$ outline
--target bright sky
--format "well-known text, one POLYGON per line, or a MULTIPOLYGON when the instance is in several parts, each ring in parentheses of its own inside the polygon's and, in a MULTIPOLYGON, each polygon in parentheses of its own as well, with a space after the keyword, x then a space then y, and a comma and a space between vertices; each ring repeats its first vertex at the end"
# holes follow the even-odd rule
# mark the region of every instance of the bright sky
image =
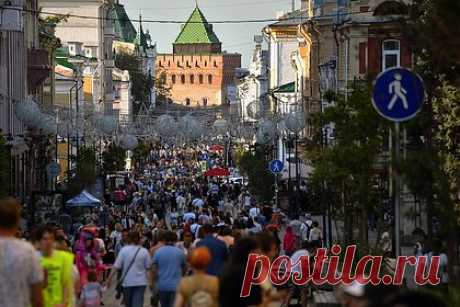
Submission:
MULTIPOLYGON (((198 4, 208 21, 223 20, 240 20, 271 19, 276 17, 276 12, 281 11, 289 11, 291 7, 291 0, 198 0, 198 4)), ((141 12, 143 20, 169 20, 184 21, 189 17, 195 6, 195 0, 120 0, 125 6, 130 18, 137 19, 141 12)), ((214 24, 214 30, 218 37, 223 44, 223 50, 230 52, 237 52, 242 54, 242 66, 247 67, 249 63, 253 46, 253 36, 260 33, 261 29, 267 24, 261 23, 245 23, 241 24, 214 24)), ((172 44, 180 30, 180 24, 167 24, 149 23, 145 22, 144 28, 149 29, 152 36, 152 40, 157 42, 157 48, 158 52, 163 53, 172 52, 172 44)), ((296 5, 299 6, 300 1, 296 0, 296 5)), ((138 27, 137 22, 134 26, 138 27)))

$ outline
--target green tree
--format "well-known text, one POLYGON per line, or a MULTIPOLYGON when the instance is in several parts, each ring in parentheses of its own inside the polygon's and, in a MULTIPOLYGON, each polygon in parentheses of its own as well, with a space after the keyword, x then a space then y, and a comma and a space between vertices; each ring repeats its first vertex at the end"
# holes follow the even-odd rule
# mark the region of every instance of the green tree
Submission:
POLYGON ((69 193, 71 196, 80 193, 84 189, 90 187, 96 183, 97 175, 97 162, 95 149, 88 147, 83 147, 79 149, 79 154, 76 161, 76 168, 75 175, 70 179, 69 184, 69 193))
MULTIPOLYGON (((130 76, 131 86, 131 91, 134 101, 142 103, 149 101, 150 90, 154 82, 153 78, 148 76, 144 74, 141 68, 141 60, 134 55, 126 53, 118 53, 115 58, 115 66, 120 69, 128 71, 130 76)), ((134 104, 134 114, 136 115, 138 112, 141 104, 134 104)))
POLYGON ((274 194, 274 176, 268 169, 269 160, 267 157, 269 149, 268 147, 260 145, 256 145, 254 149, 250 151, 239 151, 237 160, 236 162, 240 171, 248 177, 249 184, 248 188, 251 193, 258 201, 265 202, 269 202, 273 200, 274 194))
POLYGON ((103 173, 107 175, 108 174, 112 174, 118 171, 124 170, 125 165, 126 151, 118 145, 114 144, 110 144, 102 154, 102 165, 103 173))
POLYGON ((338 238, 346 243, 356 242, 354 235, 354 227, 359 226, 359 233, 358 242, 365 248, 368 244, 368 227, 367 223, 369 212, 378 212, 379 192, 375 187, 379 169, 378 158, 382 150, 383 141, 386 134, 387 125, 373 108, 370 97, 370 86, 362 82, 356 82, 351 86, 352 94, 346 98, 342 96, 328 98, 335 100, 335 104, 313 118, 317 128, 316 135, 306 154, 311 161, 314 170, 311 179, 311 186, 310 193, 316 194, 313 198, 320 202, 321 210, 325 210, 326 206, 330 206, 334 221, 343 218, 344 226, 344 238, 338 238), (324 135, 322 127, 329 123, 334 123, 334 143, 330 146, 324 146, 324 135))
POLYGON ((423 112, 415 121, 417 128, 413 134, 416 146, 412 148, 412 155, 416 155, 421 148, 429 160, 421 161, 412 167, 416 169, 407 173, 408 180, 413 184, 408 186, 416 193, 425 193, 416 183, 421 180, 421 176, 431 171, 431 176, 426 177, 431 181, 425 184, 429 238, 432 238, 432 216, 437 215, 441 220, 442 229, 440 234, 447 242, 451 280, 460 280, 454 277, 452 268, 458 261, 458 246, 459 214, 460 206, 458 197, 460 166, 460 144, 458 138, 460 130, 459 110, 460 62, 460 42, 458 38, 460 34, 460 27, 455 26, 460 12, 460 2, 448 0, 415 0, 410 7, 408 19, 402 22, 401 31, 409 41, 415 56, 415 69, 424 80, 427 97, 423 112))

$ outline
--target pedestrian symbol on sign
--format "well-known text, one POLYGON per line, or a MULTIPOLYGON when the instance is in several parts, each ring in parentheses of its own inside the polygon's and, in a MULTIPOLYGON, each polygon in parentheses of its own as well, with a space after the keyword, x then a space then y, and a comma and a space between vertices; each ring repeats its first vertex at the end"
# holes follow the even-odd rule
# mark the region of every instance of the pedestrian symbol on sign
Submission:
POLYGON ((408 104, 406 96, 408 94, 406 90, 402 87, 401 82, 402 77, 399 73, 395 73, 397 74, 394 74, 394 81, 390 83, 389 88, 389 93, 393 95, 389 104, 388 107, 389 110, 393 109, 394 105, 398 99, 398 98, 402 101, 404 109, 408 110, 408 104))
POLYGON ((282 172, 283 168, 283 162, 279 160, 272 160, 269 165, 269 168, 272 173, 278 173, 282 172))

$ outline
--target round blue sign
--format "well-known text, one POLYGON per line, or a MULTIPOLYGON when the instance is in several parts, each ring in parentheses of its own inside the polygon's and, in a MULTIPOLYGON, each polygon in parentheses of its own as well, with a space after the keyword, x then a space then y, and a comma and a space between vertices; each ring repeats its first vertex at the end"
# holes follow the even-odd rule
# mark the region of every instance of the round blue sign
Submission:
POLYGON ((276 174, 282 172, 283 168, 283 162, 279 160, 272 160, 271 162, 270 160, 269 167, 270 171, 276 174))
POLYGON ((421 109, 423 105, 425 93, 422 79, 416 74, 404 68, 391 68, 379 74, 375 82, 372 99, 374 107, 380 115, 392 121, 399 122, 408 120, 414 117, 421 109))

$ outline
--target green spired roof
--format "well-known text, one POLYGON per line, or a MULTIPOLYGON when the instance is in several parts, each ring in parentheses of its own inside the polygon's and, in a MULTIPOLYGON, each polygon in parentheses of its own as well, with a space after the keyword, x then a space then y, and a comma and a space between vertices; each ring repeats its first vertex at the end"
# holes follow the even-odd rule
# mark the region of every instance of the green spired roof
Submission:
POLYGON ((143 48, 144 50, 148 49, 147 37, 146 36, 143 30, 142 25, 142 16, 140 16, 139 19, 139 30, 133 42, 136 46, 143 48))
POLYGON ((273 90, 274 93, 292 93, 296 92, 295 82, 291 82, 282 85, 278 87, 273 90))
POLYGON ((175 44, 216 44, 220 43, 220 42, 213 30, 212 25, 208 23, 208 22, 197 5, 191 15, 187 21, 182 27, 181 31, 175 41, 175 44))
POLYGON ((112 11, 114 22, 114 29, 117 40, 128 43, 133 43, 136 37, 137 32, 128 15, 123 5, 117 1, 114 5, 112 11))
POLYGON ((62 47, 57 49, 56 50, 55 56, 56 64, 72 69, 74 69, 74 65, 72 64, 68 61, 69 53, 67 48, 66 47, 62 47))

